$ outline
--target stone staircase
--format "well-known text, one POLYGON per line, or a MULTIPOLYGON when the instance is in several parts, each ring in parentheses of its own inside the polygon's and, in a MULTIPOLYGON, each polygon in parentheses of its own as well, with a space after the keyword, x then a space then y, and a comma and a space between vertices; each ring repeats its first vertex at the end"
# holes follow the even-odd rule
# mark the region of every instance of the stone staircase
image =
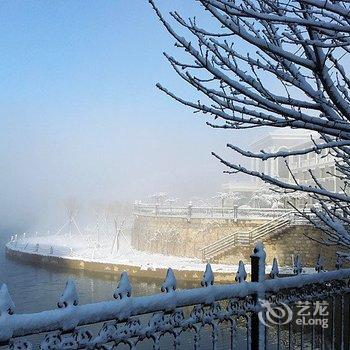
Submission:
POLYGON ((200 249, 202 253, 202 260, 207 261, 216 257, 224 253, 237 246, 246 246, 254 244, 258 241, 265 239, 290 227, 293 216, 291 213, 287 213, 275 219, 269 221, 264 224, 249 231, 243 232, 236 232, 230 235, 224 237, 200 249))

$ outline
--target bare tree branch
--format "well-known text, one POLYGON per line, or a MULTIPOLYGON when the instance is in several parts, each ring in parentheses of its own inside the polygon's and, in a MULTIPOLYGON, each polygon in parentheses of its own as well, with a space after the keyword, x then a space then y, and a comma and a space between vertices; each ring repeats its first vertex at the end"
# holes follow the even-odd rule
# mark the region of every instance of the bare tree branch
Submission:
POLYGON ((156 5, 154 0, 149 1, 160 21, 175 40, 177 48, 184 51, 190 62, 185 64, 166 52, 165 56, 178 76, 200 93, 200 99, 192 101, 180 97, 162 85, 156 84, 159 89, 180 103, 204 114, 208 114, 224 123, 206 122, 210 127, 236 130, 267 126, 277 128, 301 129, 318 133, 318 137, 294 149, 285 151, 271 152, 264 150, 256 153, 232 144, 226 146, 246 158, 261 161, 284 159, 289 173, 289 180, 284 180, 228 161, 213 153, 219 160, 229 168, 228 173, 242 173, 257 177, 269 184, 275 186, 286 192, 293 191, 307 193, 310 198, 319 204, 312 209, 312 216, 301 211, 315 227, 322 229, 327 238, 320 240, 327 245, 350 246, 350 197, 348 189, 350 182, 350 90, 349 65, 345 65, 350 49, 350 1, 308 0, 289 0, 285 2, 265 0, 198 0, 198 4, 212 20, 211 25, 200 26, 198 18, 185 19, 176 11, 170 13, 170 23, 156 5), (333 170, 328 170, 327 174, 340 184, 334 189, 329 189, 324 180, 318 177, 316 169, 309 169, 307 178, 301 179, 294 173, 287 160, 291 157, 305 157, 313 154, 321 159, 331 157, 333 170))

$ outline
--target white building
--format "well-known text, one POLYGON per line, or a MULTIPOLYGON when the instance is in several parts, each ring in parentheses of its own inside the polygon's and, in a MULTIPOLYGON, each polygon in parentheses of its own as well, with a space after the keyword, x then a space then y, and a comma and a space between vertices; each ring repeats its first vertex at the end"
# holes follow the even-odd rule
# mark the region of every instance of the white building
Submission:
MULTIPOLYGON (((250 169, 263 173, 290 183, 294 183, 293 176, 302 184, 315 186, 315 181, 311 178, 310 169, 319 183, 329 190, 334 191, 340 191, 341 182, 335 175, 335 159, 325 151, 318 154, 313 152, 303 155, 292 156, 287 158, 280 158, 265 160, 251 158, 250 169), (285 161, 288 160, 289 171, 285 161)), ((282 129, 284 130, 269 132, 263 137, 251 144, 248 149, 255 153, 260 153, 262 150, 269 153, 275 153, 280 151, 284 151, 307 148, 313 146, 312 138, 317 140, 317 134, 302 130, 294 130, 282 129)), ((262 185, 261 180, 252 176, 250 183, 245 182, 240 185, 236 183, 223 184, 224 191, 235 192, 242 192, 241 188, 245 189, 246 196, 255 193, 262 185)), ((301 205, 305 200, 299 200, 301 205)))
MULTIPOLYGON (((260 139, 251 144, 249 148, 253 153, 258 153, 262 150, 269 153, 275 153, 281 151, 287 151, 303 145, 310 141, 310 132, 289 130, 283 130, 269 133, 260 139)), ((290 175, 285 163, 285 158, 270 159, 265 161, 251 158, 251 169, 285 180, 289 180, 290 175)))
MULTIPOLYGON (((338 177, 333 174, 336 174, 335 159, 327 150, 323 150, 319 155, 313 152, 308 154, 289 157, 289 165, 292 172, 298 181, 306 185, 314 186, 315 182, 312 177, 309 170, 311 170, 313 175, 322 186, 333 192, 341 192, 341 182, 338 177)), ((309 147, 313 146, 312 140, 302 145, 297 146, 294 148, 309 147)), ((292 181, 291 175, 288 181, 292 181)))

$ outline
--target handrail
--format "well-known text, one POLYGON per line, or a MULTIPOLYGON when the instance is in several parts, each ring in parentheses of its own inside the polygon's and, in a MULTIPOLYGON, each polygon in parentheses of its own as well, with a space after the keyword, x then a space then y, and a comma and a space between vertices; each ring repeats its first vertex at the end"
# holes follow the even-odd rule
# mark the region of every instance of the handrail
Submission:
POLYGON ((269 224, 278 220, 283 217, 290 213, 287 213, 282 216, 282 217, 274 219, 265 223, 260 226, 249 231, 238 231, 234 233, 223 237, 213 243, 208 244, 208 245, 201 248, 200 249, 200 250, 204 250, 206 248, 224 241, 228 238, 232 236, 236 235, 236 233, 240 233, 249 234, 257 229, 258 229, 269 226, 269 224))
POLYGON ((251 244, 264 237, 269 234, 276 232, 276 230, 283 228, 290 224, 291 219, 290 216, 291 212, 288 212, 277 218, 271 220, 263 224, 248 231, 237 231, 201 248, 199 249, 202 253, 202 259, 205 260, 208 256, 212 257, 224 252, 229 249, 234 245, 239 244, 251 244))
POLYGON ((199 250, 203 250, 207 248, 208 247, 210 247, 220 243, 224 241, 230 237, 234 237, 236 235, 236 231, 235 233, 225 236, 216 241, 205 246, 200 248, 199 250))
POLYGON ((265 230, 262 232, 258 232, 253 235, 252 234, 251 241, 254 241, 262 238, 269 234, 273 233, 278 229, 283 228, 289 226, 289 224, 286 220, 286 222, 282 222, 278 225, 271 228, 271 230, 265 230))

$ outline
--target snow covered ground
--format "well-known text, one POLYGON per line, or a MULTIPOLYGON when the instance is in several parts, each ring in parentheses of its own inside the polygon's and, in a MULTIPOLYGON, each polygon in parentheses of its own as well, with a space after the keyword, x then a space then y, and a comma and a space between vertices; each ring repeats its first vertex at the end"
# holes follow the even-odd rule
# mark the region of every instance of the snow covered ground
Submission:
MULTIPOLYGON (((86 261, 113 263, 120 265, 138 266, 142 269, 161 269, 171 267, 175 270, 200 271, 204 272, 206 264, 199 259, 183 257, 169 256, 161 254, 153 254, 132 249, 129 243, 123 242, 119 251, 115 252, 111 252, 111 246, 104 244, 99 247, 81 239, 72 239, 62 236, 40 236, 36 237, 22 238, 15 242, 9 242, 8 247, 16 250, 46 255, 58 256, 69 259, 80 259, 86 261)), ((213 264, 212 268, 214 272, 236 273, 238 265, 213 264)), ((247 266, 248 271, 251 266, 247 266)))
MULTIPOLYGON (((84 261, 134 266, 139 267, 143 270, 147 270, 166 269, 170 266, 173 270, 184 271, 195 271, 204 272, 206 265, 200 259, 184 257, 170 256, 159 254, 155 254, 134 250, 128 242, 122 239, 119 251, 112 252, 111 244, 103 243, 98 247, 96 242, 80 237, 69 237, 66 235, 60 235, 54 236, 50 236, 44 236, 24 237, 10 242, 6 245, 12 249, 29 253, 33 253, 41 255, 48 255, 60 257, 67 259, 78 259, 84 261)), ((234 276, 238 269, 238 261, 237 265, 215 264, 211 265, 214 273, 232 273, 234 276)), ((292 273, 292 267, 284 267, 280 268, 280 273, 292 273)), ((248 274, 250 271, 250 265, 244 265, 248 274)), ((267 266, 265 271, 270 272, 272 266, 267 266)), ((310 273, 312 269, 307 269, 310 273)))

